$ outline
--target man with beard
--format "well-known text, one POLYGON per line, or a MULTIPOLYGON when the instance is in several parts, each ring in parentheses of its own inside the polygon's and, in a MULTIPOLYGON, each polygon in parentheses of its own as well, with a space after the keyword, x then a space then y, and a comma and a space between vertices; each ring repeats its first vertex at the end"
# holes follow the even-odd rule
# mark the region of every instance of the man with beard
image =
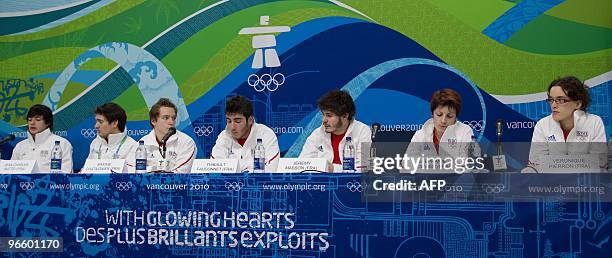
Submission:
POLYGON ((360 171, 363 167, 360 161, 361 155, 361 147, 362 143, 371 142, 371 130, 367 125, 354 119, 356 111, 355 105, 352 98, 347 91, 334 90, 321 97, 317 102, 318 107, 323 115, 321 127, 315 129, 307 139, 300 154, 300 158, 325 158, 328 162, 328 172, 340 172, 343 170, 342 165, 343 155, 341 154, 346 142, 346 138, 350 137, 355 149, 355 170, 360 171))

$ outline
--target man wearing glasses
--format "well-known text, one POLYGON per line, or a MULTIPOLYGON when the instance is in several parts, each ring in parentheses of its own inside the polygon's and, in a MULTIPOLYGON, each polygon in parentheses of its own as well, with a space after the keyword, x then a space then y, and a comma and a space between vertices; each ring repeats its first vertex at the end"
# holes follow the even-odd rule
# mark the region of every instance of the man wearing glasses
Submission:
MULTIPOLYGON (((587 113, 586 111, 591 101, 587 88, 578 78, 571 76, 557 79, 550 83, 548 90, 548 97, 547 101, 550 105, 552 113, 538 121, 534 129, 529 156, 529 162, 528 166, 537 171, 537 167, 542 164, 542 159, 549 155, 592 154, 602 154, 602 158, 607 153, 605 129, 602 119, 596 115, 587 113), (564 144, 566 143, 581 143, 579 144, 564 144)), ((601 169, 607 167, 607 156, 605 161, 600 162, 601 169)))

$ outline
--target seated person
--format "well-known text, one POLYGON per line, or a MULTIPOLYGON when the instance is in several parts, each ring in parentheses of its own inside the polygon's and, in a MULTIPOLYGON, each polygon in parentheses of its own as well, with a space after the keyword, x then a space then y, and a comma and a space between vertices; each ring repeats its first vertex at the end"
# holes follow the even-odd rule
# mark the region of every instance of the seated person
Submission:
POLYGON ((447 88, 434 92, 430 102, 430 109, 433 117, 426 121, 421 129, 416 132, 411 141, 406 152, 409 158, 417 158, 422 156, 429 157, 468 157, 468 144, 472 141, 473 131, 471 127, 457 120, 462 107, 462 100, 459 94, 451 89, 447 88))
POLYGON ((127 159, 128 154, 135 152, 138 145, 138 143, 124 132, 127 119, 126 113, 122 107, 112 102, 97 107, 95 111, 95 127, 98 131, 97 137, 92 141, 87 159, 127 159))
MULTIPOLYGON (((168 98, 160 98, 152 107, 149 113, 150 121, 153 130, 148 134, 144 136, 140 139, 147 148, 147 167, 158 171, 163 170, 167 172, 184 173, 189 173, 194 159, 196 155, 196 146, 194 141, 187 135, 177 130, 175 134, 170 137, 165 144, 162 141, 164 137, 169 131, 169 129, 175 127, 177 119, 177 108, 168 98), (167 167, 163 169, 162 160, 168 161, 167 167), (164 144, 166 148, 165 157, 162 150, 163 150, 164 144)), ((130 170, 134 169, 135 155, 134 151, 128 159, 130 170)))
POLYGON ((265 171, 270 172, 276 172, 278 165, 280 152, 277 138, 273 130, 263 124, 259 124, 254 121, 252 102, 242 96, 235 96, 227 100, 225 109, 226 119, 226 128, 219 134, 211 154, 211 159, 239 159, 239 171, 253 171, 254 162, 253 157, 253 151, 257 143, 257 139, 261 139, 265 150, 265 171))
POLYGON ((62 151, 61 171, 67 173, 71 173, 73 168, 72 153, 72 147, 69 141, 64 138, 54 134, 50 131, 53 127, 53 115, 50 108, 40 104, 36 104, 31 107, 27 113, 28 127, 28 138, 18 143, 14 149, 11 160, 36 160, 38 168, 41 172, 51 172, 51 159, 52 151, 56 141, 59 141, 59 145, 62 151))
POLYGON ((569 76, 553 80, 548 87, 548 102, 551 108, 551 114, 539 120, 534 128, 529 156, 528 168, 524 169, 523 172, 537 172, 543 160, 548 155, 593 154, 601 156, 599 165, 603 170, 607 165, 607 151, 605 130, 603 122, 599 116, 585 112, 591 101, 587 88, 577 77, 569 76))
POLYGON ((322 125, 313 131, 307 139, 300 154, 299 158, 325 158, 328 162, 328 172, 342 172, 343 168, 342 164, 343 152, 347 137, 351 137, 351 141, 355 148, 355 171, 362 171, 366 164, 362 164, 361 159, 362 143, 371 143, 371 131, 369 127, 363 123, 355 120, 356 109, 352 98, 347 91, 334 90, 321 97, 317 102, 318 107, 322 114, 322 125))

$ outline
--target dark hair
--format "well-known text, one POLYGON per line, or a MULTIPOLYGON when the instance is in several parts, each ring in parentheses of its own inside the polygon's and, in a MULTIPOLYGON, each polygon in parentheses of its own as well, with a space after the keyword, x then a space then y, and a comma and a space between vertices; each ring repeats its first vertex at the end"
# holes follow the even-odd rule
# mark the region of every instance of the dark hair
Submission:
MULTIPOLYGON (((173 103, 167 98, 160 98, 152 107, 149 113, 150 121, 157 120, 158 115, 159 116, 161 106, 162 107, 166 107, 173 108, 175 112, 176 115, 178 112, 176 105, 173 103)), ((154 125, 150 122, 152 127, 154 125)))
POLYGON ((110 102, 111 103, 106 103, 96 108, 95 113, 96 114, 104 116, 106 120, 110 123, 117 121, 118 123, 118 128, 122 133, 125 129, 125 127, 127 118, 125 110, 117 104, 110 102))
POLYGON ((29 108, 27 115, 27 119, 37 116, 42 116, 43 120, 48 127, 49 129, 53 129, 53 116, 52 112, 50 108, 44 105, 38 104, 36 104, 29 108))
POLYGON ((329 92, 320 98, 317 102, 317 106, 322 112, 326 111, 330 111, 336 115, 341 116, 348 114, 348 120, 352 120, 356 112, 356 108, 353 99, 347 91, 337 90, 329 92))
POLYGON ((591 98, 589 94, 587 86, 584 84, 577 78, 573 76, 565 76, 567 77, 558 78, 552 81, 549 86, 547 92, 549 94, 552 87, 557 86, 561 87, 565 94, 572 100, 581 102, 580 110, 586 111, 591 102, 591 98))
POLYGON ((253 114, 253 107, 251 101, 250 101, 244 97, 239 95, 232 97, 227 100, 225 108, 225 113, 228 114, 240 114, 244 115, 245 118, 250 118, 253 114))
POLYGON ((460 112, 462 107, 462 100, 460 95, 455 91, 449 88, 445 88, 437 91, 433 93, 430 103, 430 107, 432 114, 436 108, 445 106, 454 109, 458 116, 460 112))

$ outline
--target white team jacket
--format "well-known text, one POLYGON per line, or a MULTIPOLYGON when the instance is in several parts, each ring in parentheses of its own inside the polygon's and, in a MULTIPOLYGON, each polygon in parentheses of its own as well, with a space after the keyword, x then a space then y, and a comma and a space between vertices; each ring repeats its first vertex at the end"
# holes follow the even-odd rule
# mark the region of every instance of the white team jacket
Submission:
POLYGON ((127 129, 122 132, 108 135, 108 142, 98 135, 92 142, 90 145, 90 150, 87 159, 127 159, 130 153, 134 153, 138 145, 136 141, 126 134, 127 129))
MULTIPOLYGON (((333 161, 334 155, 331 140, 331 133, 326 133, 323 125, 313 131, 307 139, 300 154, 299 158, 324 158, 331 164, 333 161)), ((340 159, 343 160, 343 151, 346 141, 346 137, 351 137, 353 145, 355 146, 355 169, 360 172, 366 166, 361 164, 362 143, 371 143, 371 129, 365 124, 354 119, 350 124, 344 137, 340 143, 338 148, 340 159)), ((334 172, 342 172, 342 166, 340 165, 334 164, 334 172)))
POLYGON ((72 147, 69 141, 52 133, 49 128, 35 135, 36 137, 36 142, 30 133, 27 133, 28 138, 18 143, 14 149, 12 155, 11 160, 35 160, 39 170, 34 172, 50 172, 50 162, 52 150, 56 141, 60 141, 60 147, 62 150, 62 172, 71 173, 73 168, 72 151, 72 147))
POLYGON ((421 129, 416 132, 411 141, 406 152, 411 157, 420 157, 422 153, 426 157, 438 156, 443 157, 468 157, 468 147, 470 142, 472 141, 473 131, 471 127, 463 123, 458 121, 454 124, 447 127, 441 138, 439 140, 439 149, 440 155, 437 154, 433 142, 433 136, 434 126, 433 117, 432 119, 427 120, 421 129))
POLYGON ((276 172, 280 157, 279 147, 277 137, 273 130, 262 124, 254 123, 248 137, 243 146, 240 145, 231 135, 227 130, 223 130, 219 135, 215 144, 212 150, 211 157, 213 159, 239 159, 238 166, 239 171, 253 171, 253 151, 259 137, 261 139, 265 149, 265 172, 276 172))
MULTIPOLYGON (((169 163, 169 171, 177 173, 190 173, 192 164, 197 152, 195 142, 189 136, 177 130, 176 134, 175 134, 169 138, 166 144, 166 158, 169 163)), ((150 170, 151 166, 157 165, 162 158, 159 145, 156 139, 154 129, 150 133, 142 137, 139 141, 144 141, 144 144, 147 150, 147 170, 150 170)), ((129 171, 134 171, 135 157, 136 146, 133 151, 128 157, 127 163, 129 171)))
POLYGON ((559 122, 553 120, 552 115, 545 117, 538 121, 534 128, 529 156, 529 166, 536 168, 541 164, 541 159, 546 157, 546 155, 594 154, 601 154, 600 167, 604 168, 607 164, 607 151, 605 129, 602 119, 597 115, 585 113, 584 111, 576 110, 573 115, 574 121, 574 127, 570 132, 565 142, 563 132, 559 122), (564 143, 572 143, 570 144, 562 144, 564 143))

